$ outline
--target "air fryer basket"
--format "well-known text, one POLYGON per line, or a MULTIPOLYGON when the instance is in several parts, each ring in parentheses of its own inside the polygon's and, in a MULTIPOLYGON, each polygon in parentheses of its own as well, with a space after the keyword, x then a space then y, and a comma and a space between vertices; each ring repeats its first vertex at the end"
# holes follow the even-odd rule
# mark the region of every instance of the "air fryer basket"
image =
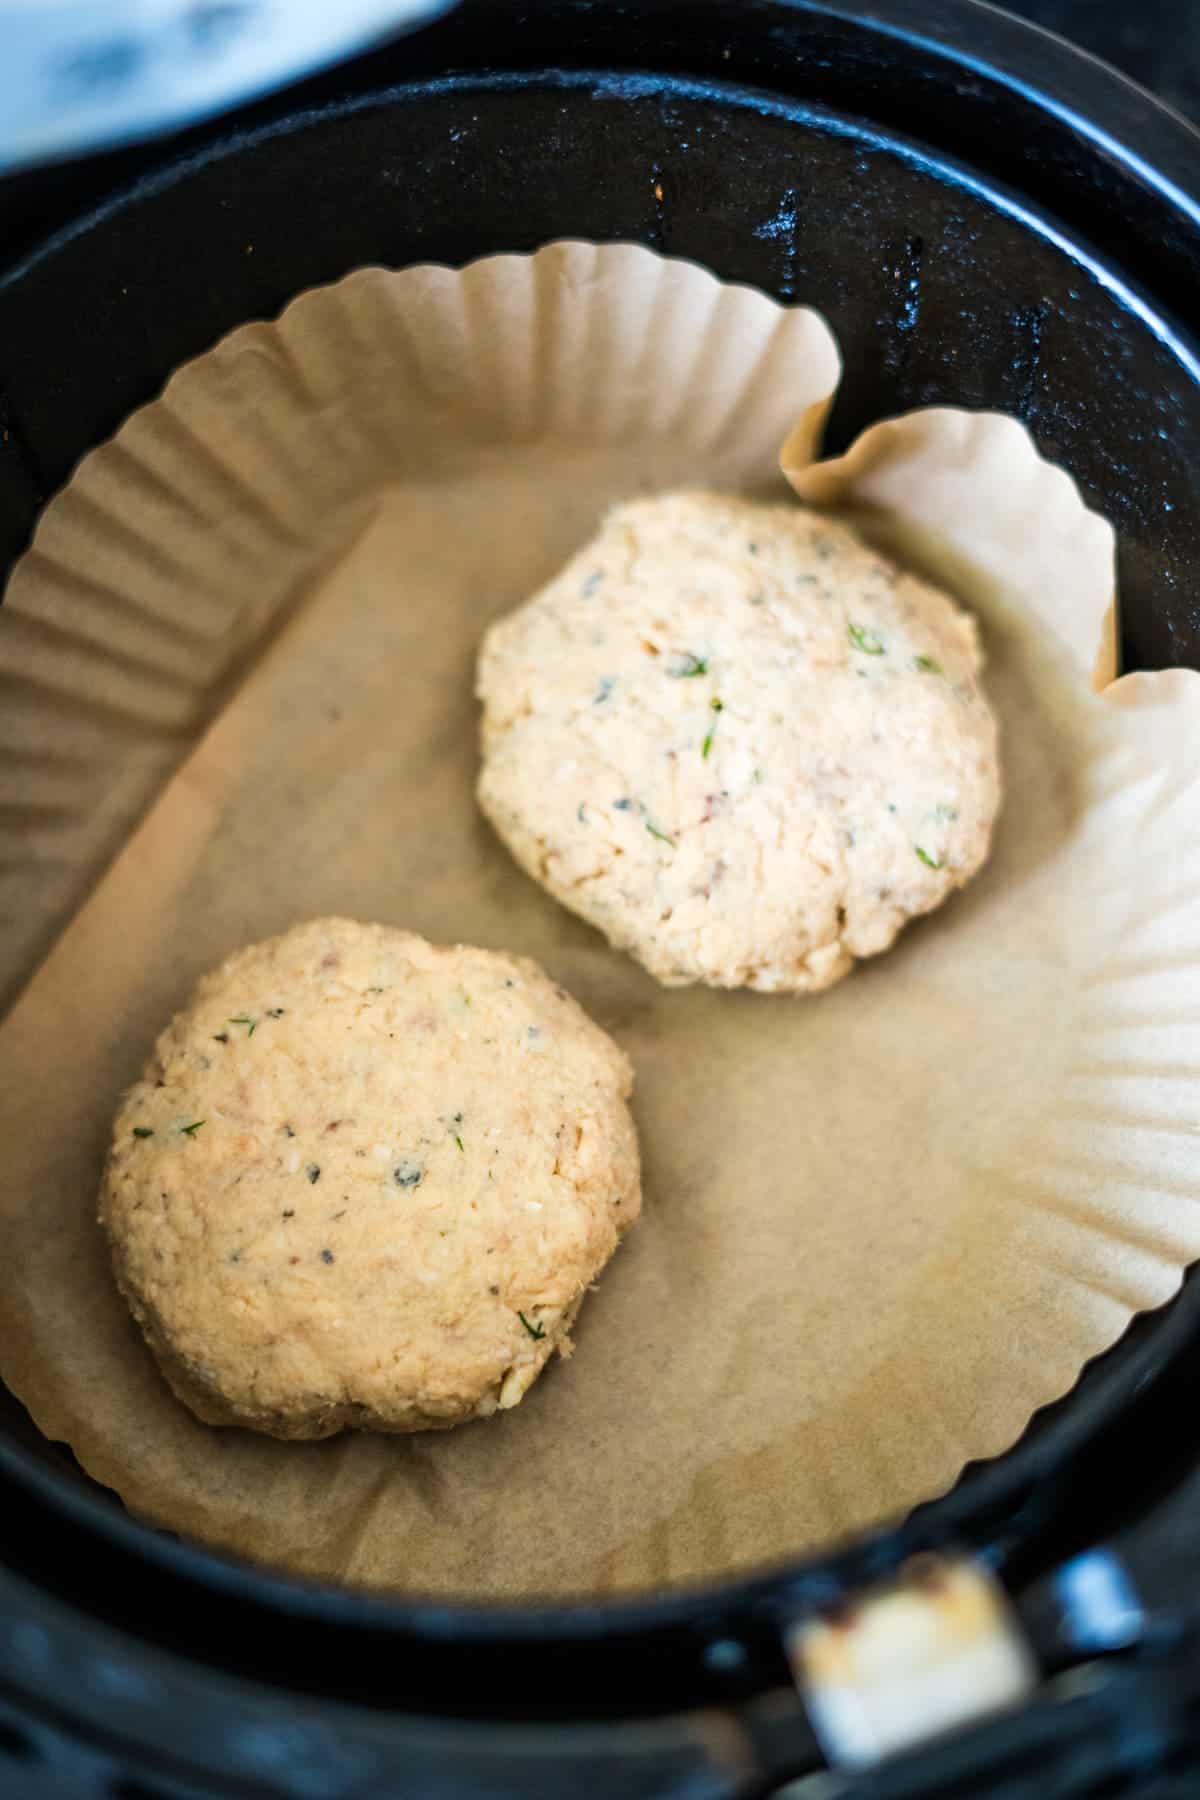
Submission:
MULTIPOLYGON (((433 30, 306 90, 307 108, 214 136, 58 235, 0 281, 0 558, 6 567, 26 544, 36 512, 84 453, 159 389, 172 369, 245 319, 274 315, 294 293, 365 263, 462 262, 564 236, 639 241, 827 313, 848 367, 829 437, 834 449, 873 419, 917 405, 951 403, 1015 413, 1119 530, 1125 666, 1200 665, 1200 611, 1190 595, 1200 523, 1200 363, 1182 324, 1200 297, 1200 138, 1115 76, 1026 27, 967 0, 642 0, 632 8, 549 0, 471 0, 433 30)), ((716 1792, 816 1763, 813 1742, 787 1683, 780 1624, 852 1591, 924 1546, 984 1551, 1015 1588, 1120 1519, 1178 1474, 1171 1419, 1197 1368, 1200 1286, 1193 1278, 1170 1308, 1143 1320, 1004 1459, 969 1470, 953 1493, 861 1543, 718 1590, 618 1605, 512 1611, 374 1599, 312 1587, 228 1562, 134 1523, 8 1402, 0 1452, 6 1531, 0 1554, 0 1786, 7 1749, 33 1793, 45 1754, 64 1758, 45 1792, 156 1794, 180 1777, 230 1793, 562 1793, 585 1764, 592 1792, 716 1792), (122 1766, 151 1769, 156 1786, 102 1787, 122 1766), (1147 1417, 1159 1426, 1155 1467, 1138 1450, 1147 1417), (616 1735, 599 1720, 642 1720, 616 1735)))

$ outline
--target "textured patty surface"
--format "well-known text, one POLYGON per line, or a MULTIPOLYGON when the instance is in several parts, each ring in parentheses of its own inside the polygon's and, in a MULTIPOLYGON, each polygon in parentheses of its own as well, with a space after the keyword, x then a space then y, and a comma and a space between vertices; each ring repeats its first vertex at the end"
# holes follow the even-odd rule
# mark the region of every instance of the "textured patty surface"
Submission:
POLYGON ((245 1425, 281 1437, 324 1437, 348 1425, 399 1431, 445 1426, 516 1405, 553 1352, 570 1353, 570 1327, 582 1298, 641 1209, 637 1140, 626 1102, 633 1080, 624 1054, 533 962, 472 948, 437 948, 399 929, 322 919, 238 952, 201 982, 189 1006, 163 1031, 146 1071, 120 1106, 99 1202, 119 1284, 176 1394, 206 1422, 245 1425))
POLYGON ((554 896, 640 960, 662 982, 802 992, 830 986, 860 958, 886 950, 908 919, 934 909, 984 863, 1000 795, 996 724, 979 685, 981 654, 975 624, 948 596, 874 552, 843 523, 793 505, 767 506, 711 494, 683 493, 623 505, 548 587, 489 630, 480 653, 477 687, 483 706, 480 805, 519 863, 554 896))

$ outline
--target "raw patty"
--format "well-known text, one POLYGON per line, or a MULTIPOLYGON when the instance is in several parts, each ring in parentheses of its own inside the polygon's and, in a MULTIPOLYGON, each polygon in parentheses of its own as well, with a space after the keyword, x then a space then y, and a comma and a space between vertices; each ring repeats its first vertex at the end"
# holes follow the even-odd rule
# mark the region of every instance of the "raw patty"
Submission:
POLYGON ((640 960, 660 982, 803 992, 828 987, 859 958, 887 950, 907 919, 935 908, 984 863, 1000 795, 995 722, 978 684, 981 655, 975 624, 943 593, 879 556, 839 521, 792 505, 766 506, 706 493, 683 493, 623 505, 549 586, 486 634, 476 686, 484 705, 479 803, 520 865, 562 902, 640 960))
POLYGON ((201 982, 190 1004, 162 1034, 147 1069, 120 1106, 99 1202, 118 1281, 174 1392, 206 1423, 245 1425, 281 1438, 323 1438, 349 1425, 397 1432, 444 1427, 517 1404, 553 1353, 570 1354, 570 1328, 583 1296, 641 1209, 638 1150, 627 1105, 633 1075, 620 1049, 532 962, 476 948, 437 948, 403 930, 323 919, 237 953, 201 982))

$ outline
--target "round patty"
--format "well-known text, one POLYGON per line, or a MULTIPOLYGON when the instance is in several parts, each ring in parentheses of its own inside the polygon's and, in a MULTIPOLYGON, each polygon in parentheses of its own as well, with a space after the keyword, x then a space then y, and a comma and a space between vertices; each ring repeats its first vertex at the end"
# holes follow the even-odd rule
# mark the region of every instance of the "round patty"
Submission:
POLYGON ((291 1438, 322 1438, 350 1425, 398 1432, 443 1427, 517 1405, 553 1352, 570 1353, 570 1327, 583 1296, 640 1210, 638 1147, 626 1100, 633 1082, 627 1058, 533 962, 474 948, 437 948, 406 931, 324 919, 238 952, 201 982, 190 1004, 162 1034, 146 1071, 121 1104, 99 1201, 119 1283, 173 1390, 201 1419, 291 1438))
POLYGON ((878 555, 842 523, 794 505, 766 506, 711 494, 683 493, 623 505, 549 586, 487 633, 478 665, 478 693, 484 704, 479 803, 519 863, 561 901, 639 959, 661 982, 801 992, 827 988, 860 958, 886 950, 908 918, 933 910, 984 863, 1000 795, 995 722, 978 684, 981 655, 975 624, 945 594, 878 555))

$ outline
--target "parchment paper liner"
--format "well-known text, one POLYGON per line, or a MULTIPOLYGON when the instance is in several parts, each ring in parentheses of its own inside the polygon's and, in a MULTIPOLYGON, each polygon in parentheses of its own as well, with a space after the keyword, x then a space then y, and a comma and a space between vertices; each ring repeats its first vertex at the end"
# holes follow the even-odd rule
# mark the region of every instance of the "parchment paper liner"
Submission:
POLYGON ((838 365, 822 322, 633 247, 560 246, 467 269, 366 270, 230 337, 90 458, 47 512, 0 615, 3 978, 10 994, 53 944, 0 1033, 0 1127, 6 1147, 0 1370, 44 1430, 148 1518, 257 1558, 358 1583, 496 1597, 602 1592, 718 1575, 797 1551, 939 1492, 970 1458, 999 1453, 1141 1309, 1165 1302, 1200 1249, 1195 1083, 1200 1072, 1200 681, 1184 672, 1126 678, 1098 697, 1112 588, 1112 536, 1011 422, 943 411, 870 432, 845 461, 806 471, 838 365), (632 1053, 647 1177, 647 1215, 581 1314, 576 1358, 549 1373, 515 1414, 430 1439, 350 1438, 297 1447, 199 1426, 168 1394, 122 1309, 93 1220, 95 1184, 116 1097, 197 975, 235 945, 328 910, 536 955, 632 1053), (981 610, 1004 737, 1007 797, 992 864, 968 891, 830 994, 808 1001, 661 989, 521 877, 475 813, 472 659, 480 628, 551 572, 614 496, 683 482, 770 487, 777 446, 800 414, 784 460, 805 496, 867 508, 865 522, 946 574, 981 610))

